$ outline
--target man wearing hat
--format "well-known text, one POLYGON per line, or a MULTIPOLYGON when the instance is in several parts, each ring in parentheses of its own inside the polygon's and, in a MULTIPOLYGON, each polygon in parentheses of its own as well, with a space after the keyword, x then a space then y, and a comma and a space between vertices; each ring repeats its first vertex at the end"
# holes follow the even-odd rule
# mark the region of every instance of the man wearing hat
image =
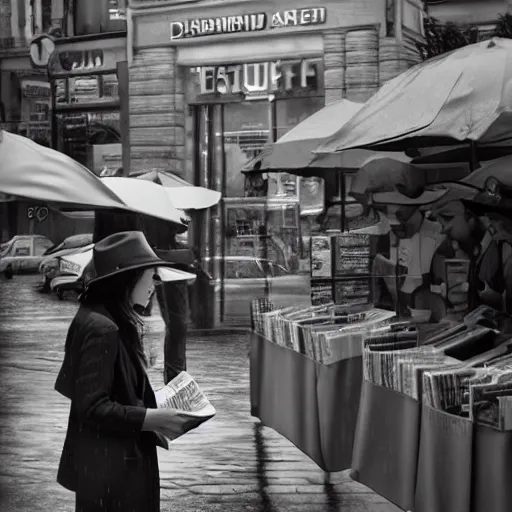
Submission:
POLYGON ((445 194, 446 190, 426 190, 426 176, 424 171, 408 163, 385 158, 371 161, 360 169, 352 182, 350 194, 359 202, 377 209, 384 209, 391 228, 392 247, 390 257, 378 253, 373 263, 372 272, 374 276, 372 291, 374 302, 384 307, 392 307, 403 314, 409 306, 414 307, 414 301, 426 303, 421 309, 430 309, 434 311, 434 319, 444 316, 444 307, 434 307, 437 297, 433 297, 426 283, 431 270, 434 256, 443 243, 445 238, 440 232, 440 226, 426 218, 420 207, 436 202, 445 194))
POLYGON ((494 308, 512 315, 512 222, 511 218, 512 212, 512 187, 507 186, 495 178, 491 177, 486 182, 484 191, 478 194, 472 199, 463 200, 464 205, 476 216, 484 216, 489 219, 493 238, 497 245, 497 253, 493 261, 485 266, 497 276, 495 280, 490 282, 483 275, 483 289, 478 290, 480 297, 484 300, 491 295, 498 304, 494 308))
MULTIPOLYGON (((499 246, 489 230, 489 222, 483 218, 476 215, 464 205, 462 199, 474 196, 475 192, 470 190, 464 194, 455 194, 452 189, 432 210, 430 215, 442 225, 442 230, 450 242, 451 254, 447 254, 447 258, 467 258, 469 262, 467 285, 467 300, 468 310, 471 311, 483 304, 500 309, 501 301, 501 294, 494 291, 500 287, 502 279, 499 268, 499 246)), ((450 301, 450 290, 443 293, 450 301)), ((448 247, 446 253, 450 252, 448 247)))
POLYGON ((397 191, 372 194, 374 205, 385 206, 387 217, 391 227, 391 237, 392 241, 390 259, 378 253, 373 263, 372 273, 375 277, 373 292, 376 303, 388 296, 392 298, 396 309, 402 314, 409 308, 430 309, 435 320, 440 320, 445 314, 445 309, 430 291, 430 281, 436 277, 431 275, 436 254, 441 248, 445 240, 439 225, 426 218, 420 207, 433 202, 441 196, 442 191, 427 191, 418 198, 410 198, 397 191), (381 286, 381 280, 385 283, 385 288, 381 286), (398 284, 395 277, 398 272, 398 284))

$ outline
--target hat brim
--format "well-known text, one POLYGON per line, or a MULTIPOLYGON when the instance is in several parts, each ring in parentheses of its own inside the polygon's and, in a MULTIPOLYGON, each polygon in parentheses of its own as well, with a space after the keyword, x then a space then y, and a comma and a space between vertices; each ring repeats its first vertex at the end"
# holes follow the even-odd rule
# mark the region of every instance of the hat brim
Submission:
POLYGON ((475 200, 462 199, 462 202, 466 208, 468 208, 471 212, 477 216, 484 216, 489 213, 496 213, 509 217, 512 213, 512 204, 505 205, 503 204, 491 204, 475 200))
POLYGON ((416 198, 411 198, 397 191, 376 193, 373 194, 373 202, 379 204, 385 204, 406 206, 414 206, 412 205, 420 206, 434 203, 447 194, 448 190, 444 189, 438 190, 427 190, 418 197, 416 198))
POLYGON ((172 264, 159 259, 135 265, 124 267, 107 274, 90 279, 86 284, 86 289, 97 283, 129 271, 138 270, 156 269, 156 273, 162 282, 192 282, 196 280, 196 275, 188 272, 173 268, 172 264))

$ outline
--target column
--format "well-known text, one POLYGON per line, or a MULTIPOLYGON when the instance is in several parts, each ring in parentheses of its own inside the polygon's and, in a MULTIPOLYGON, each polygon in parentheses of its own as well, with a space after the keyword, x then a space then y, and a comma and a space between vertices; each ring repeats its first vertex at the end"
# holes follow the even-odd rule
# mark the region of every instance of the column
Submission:
POLYGON ((340 100, 344 97, 345 81, 345 35, 344 31, 338 30, 333 30, 324 32, 324 75, 325 97, 325 104, 327 105, 333 102, 340 100))
POLYGON ((371 28, 349 31, 346 35, 345 50, 346 62, 345 81, 346 83, 347 99, 358 102, 365 102, 378 90, 379 84, 379 35, 377 27, 369 27, 371 28))
POLYGON ((135 55, 129 70, 129 105, 130 121, 131 173, 141 170, 158 169, 171 171, 181 176, 184 174, 185 145, 185 130, 184 70, 176 66, 176 48, 159 48, 155 49, 140 50, 135 55))

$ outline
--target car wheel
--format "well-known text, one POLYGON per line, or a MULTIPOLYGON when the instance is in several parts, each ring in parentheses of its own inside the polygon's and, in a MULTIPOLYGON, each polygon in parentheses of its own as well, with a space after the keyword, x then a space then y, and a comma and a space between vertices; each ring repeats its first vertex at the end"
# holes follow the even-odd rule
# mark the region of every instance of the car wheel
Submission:
POLYGON ((13 278, 13 274, 11 266, 8 266, 4 271, 4 277, 9 280, 13 278))
POLYGON ((59 300, 63 300, 64 296, 64 294, 62 290, 60 288, 57 292, 57 296, 59 300))

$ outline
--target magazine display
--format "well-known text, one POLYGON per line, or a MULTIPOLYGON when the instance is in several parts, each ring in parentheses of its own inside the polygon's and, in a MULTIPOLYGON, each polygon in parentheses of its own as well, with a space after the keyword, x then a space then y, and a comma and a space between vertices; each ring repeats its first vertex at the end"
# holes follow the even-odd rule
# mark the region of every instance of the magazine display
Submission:
POLYGON ((363 336, 366 332, 388 325, 395 316, 394 312, 374 308, 370 305, 343 307, 332 303, 324 305, 305 307, 292 306, 276 310, 267 300, 264 304, 258 299, 252 302, 251 311, 255 332, 272 342, 300 353, 322 364, 331 364, 338 361, 354 357, 361 356, 363 336))
POLYGON ((465 418, 479 424, 490 426, 499 430, 512 430, 512 339, 499 339, 500 333, 488 323, 493 314, 480 308, 465 317, 463 322, 455 325, 447 324, 444 330, 432 336, 420 346, 412 326, 393 324, 365 332, 363 343, 363 370, 365 380, 375 384, 409 396, 434 409, 465 418))
MULTIPOLYGON (((182 371, 171 381, 163 388, 155 392, 156 403, 159 408, 171 408, 177 410, 181 414, 198 420, 196 427, 216 415, 216 411, 191 375, 184 371, 182 371)), ((172 441, 187 432, 184 432, 169 440, 172 441)))
MULTIPOLYGON (((334 303, 348 306, 362 304, 370 304, 372 300, 371 293, 372 266, 374 260, 378 253, 379 244, 383 245, 381 236, 376 235, 345 233, 333 236, 312 236, 310 241, 311 275, 311 304, 316 305, 334 303)), ((386 243, 389 247, 389 239, 386 243)))

